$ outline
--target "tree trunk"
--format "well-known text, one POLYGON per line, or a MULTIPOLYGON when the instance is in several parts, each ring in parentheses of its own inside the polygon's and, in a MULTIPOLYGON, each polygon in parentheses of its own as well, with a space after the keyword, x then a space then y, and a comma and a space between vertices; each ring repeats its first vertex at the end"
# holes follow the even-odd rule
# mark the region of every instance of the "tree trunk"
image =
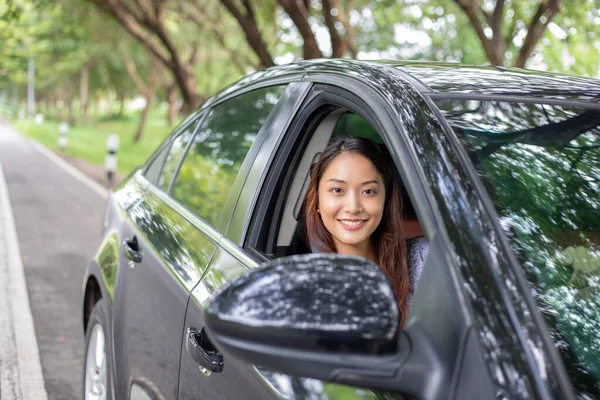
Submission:
POLYGON ((63 103, 63 107, 59 108, 57 104, 58 102, 62 101, 62 98, 58 96, 52 98, 54 99, 52 100, 55 106, 55 117, 57 120, 61 120, 63 119, 64 111, 64 105, 63 103))
POLYGON ((168 86, 167 90, 168 102, 169 106, 168 107, 168 122, 169 126, 173 126, 178 118, 177 99, 176 87, 174 84, 168 86))
POLYGON ((73 97, 71 96, 69 96, 66 106, 68 107, 68 123, 70 126, 74 125, 76 121, 75 120, 73 109, 73 97))
POLYGON ((335 25, 338 21, 336 17, 332 13, 332 9, 335 8, 338 10, 338 16, 342 11, 339 2, 336 0, 322 0, 322 12, 328 29, 330 34, 332 50, 332 58, 339 58, 344 56, 348 49, 347 43, 344 41, 337 31, 335 25))
POLYGON ((192 111, 205 99, 199 94, 191 68, 184 67, 182 64, 180 68, 174 71, 175 77, 181 92, 183 101, 182 110, 186 114, 192 111))
POLYGON ((112 118, 114 109, 113 93, 115 92, 111 91, 108 93, 107 100, 107 115, 111 116, 112 118))
MULTIPOLYGON (((193 73, 193 64, 184 62, 179 51, 176 47, 173 39, 169 34, 165 26, 166 2, 154 2, 154 7, 144 6, 136 7, 134 11, 124 0, 89 0, 97 5, 105 12, 112 16, 134 37, 148 49, 150 53, 171 71, 181 93, 185 110, 190 111, 198 105, 204 99, 199 94, 193 73)), ((146 4, 145 1, 137 4, 146 4)))
MULTIPOLYGON (((492 13, 486 12, 480 5, 478 0, 454 0, 466 14, 482 45, 488 59, 491 64, 500 66, 504 64, 507 44, 511 42, 514 37, 514 32, 510 32, 507 38, 503 37, 502 28, 504 21, 504 11, 505 0, 496 0, 496 4, 492 13), (492 31, 492 37, 488 38, 485 34, 484 29, 484 23, 488 24, 492 31)), ((514 66, 523 68, 546 29, 553 18, 558 12, 562 0, 539 0, 539 4, 536 12, 528 24, 527 34, 519 52, 518 56, 514 63, 514 66)))
POLYGON ((81 106, 81 113, 83 122, 86 124, 89 122, 88 109, 88 93, 89 71, 89 63, 85 63, 81 72, 80 96, 81 106))
POLYGON ((322 58, 323 54, 318 47, 315 37, 308 22, 309 14, 307 7, 304 3, 294 0, 279 0, 279 2, 290 18, 291 18, 303 39, 303 53, 304 59, 322 58))
MULTIPOLYGON (((210 32, 220 44, 223 49, 229 53, 231 61, 242 74, 246 76, 246 66, 252 65, 246 54, 241 54, 236 50, 227 45, 226 38, 226 34, 219 29, 221 23, 222 17, 220 12, 220 8, 216 8, 215 14, 209 15, 205 9, 190 3, 180 3, 182 6, 181 12, 186 15, 189 19, 195 23, 201 32, 206 33, 210 32), (206 21, 214 21, 211 25, 206 21)), ((250 44, 256 54, 260 57, 259 51, 257 51, 250 38, 247 33, 246 37, 247 43, 250 44)), ((259 41, 258 45, 262 47, 266 52, 266 46, 260 36, 260 32, 257 31, 259 41)), ((266 54, 271 62, 273 62, 270 55, 267 50, 266 54)), ((197 54, 198 47, 195 46, 193 55, 197 54)), ((229 0, 229 5, 234 8, 233 3, 229 0)), ((248 29, 241 27, 246 33, 248 29)), ((241 25, 243 20, 237 22, 241 25)), ((273 65, 273 64, 263 66, 265 67, 273 65)), ((196 63, 192 61, 192 64, 196 63)))
POLYGON ((11 106, 12 110, 15 114, 18 113, 19 105, 19 93, 18 89, 17 84, 13 82, 12 87, 12 91, 11 106))
POLYGON ((50 119, 51 117, 51 113, 47 98, 42 99, 44 100, 40 100, 40 104, 38 104, 38 108, 43 110, 43 115, 44 113, 45 118, 50 119))
POLYGON ((118 94, 119 100, 119 109, 118 114, 119 116, 123 116, 125 105, 125 94, 126 93, 122 92, 118 94))
MULTIPOLYGON (((342 24, 346 31, 346 44, 352 58, 355 59, 357 58, 358 52, 355 39, 355 34, 354 29, 350 23, 347 13, 343 9, 340 4, 338 0, 335 0, 336 6, 338 9, 338 19, 342 24)), ((346 10, 355 10, 355 0, 350 0, 346 2, 346 10)))
POLYGON ((250 1, 243 1, 246 11, 245 13, 236 6, 234 1, 230 0, 220 0, 221 2, 238 22, 238 23, 244 32, 247 42, 258 57, 262 66, 266 68, 276 65, 275 64, 272 57, 268 50, 258 26, 250 1))
POLYGON ((52 94, 50 93, 49 93, 45 101, 48 112, 53 115, 53 118, 57 119, 57 111, 56 102, 52 94))
POLYGON ((140 118, 137 129, 136 130, 133 141, 136 143, 141 139, 149 111, 151 107, 152 100, 153 99, 147 96, 145 97, 146 101, 146 104, 140 116, 140 118))
POLYGON ((158 60, 155 59, 153 62, 151 73, 147 87, 144 95, 146 102, 146 104, 140 116, 140 120, 133 140, 136 144, 141 139, 149 111, 152 106, 153 101, 155 96, 160 68, 158 64, 158 60))
POLYGON ((542 0, 539 5, 537 10, 529 25, 527 34, 514 65, 516 67, 524 68, 528 59, 550 23, 554 17, 559 11, 560 4, 562 0, 542 0))
POLYGON ((479 5, 477 0, 454 0, 463 10, 469 19, 470 22, 477 35, 489 61, 492 65, 499 66, 503 65, 504 57, 504 53, 499 54, 498 50, 491 39, 488 39, 484 32, 483 22, 480 19, 480 13, 482 13, 482 9, 479 5))

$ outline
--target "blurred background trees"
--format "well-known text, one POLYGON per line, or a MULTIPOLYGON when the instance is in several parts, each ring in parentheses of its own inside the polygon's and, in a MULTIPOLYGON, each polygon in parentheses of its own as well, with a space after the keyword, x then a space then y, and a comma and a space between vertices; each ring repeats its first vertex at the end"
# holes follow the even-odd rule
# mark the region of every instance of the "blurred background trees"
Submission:
POLYGON ((413 59, 523 67, 599 77, 600 63, 599 27, 600 23, 600 0, 534 0, 530 1, 502 0, 164 0, 0 0, 0 107, 14 117, 17 111, 26 109, 29 65, 34 64, 35 110, 50 119, 85 125, 98 118, 122 118, 130 107, 136 108, 136 125, 130 136, 135 142, 141 139, 149 119, 161 118, 171 125, 220 89, 250 72, 300 59, 339 57, 362 59, 413 59))

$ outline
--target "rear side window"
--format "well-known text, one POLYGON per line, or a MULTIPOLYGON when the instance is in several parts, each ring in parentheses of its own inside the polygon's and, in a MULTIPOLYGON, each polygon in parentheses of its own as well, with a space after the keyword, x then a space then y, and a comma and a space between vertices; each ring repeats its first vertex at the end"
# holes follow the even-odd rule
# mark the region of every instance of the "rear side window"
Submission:
POLYGON ((573 384, 581 398, 600 398, 600 112, 556 105, 474 101, 470 100, 443 100, 438 105, 465 147, 493 201, 503 227, 524 270, 539 308, 550 330, 551 336, 560 352, 573 384))
POLYGON ((145 177, 152 183, 156 183, 157 180, 160 173, 166 157, 168 154, 170 148, 169 143, 164 143, 159 149, 150 161, 144 173, 145 177))
POLYGON ((172 133, 167 136, 155 152, 154 152, 145 165, 143 174, 149 182, 156 184, 157 181, 165 161, 171 149, 171 145, 175 137, 179 136, 190 127, 196 127, 197 123, 202 118, 197 113, 190 115, 190 116, 176 127, 172 133))
POLYGON ((172 196, 193 212, 210 224, 215 226, 218 222, 240 167, 262 126, 283 93, 285 86, 275 86, 246 93, 216 106, 210 113, 194 138, 172 189, 172 196))
POLYGON ((161 166, 160 172, 156 181, 156 186, 167 192, 176 173, 180 163, 185 153, 185 151, 191 139, 199 121, 200 117, 198 117, 182 129, 171 142, 171 143, 164 152, 165 153, 162 157, 158 156, 155 160, 157 162, 161 162, 161 166))

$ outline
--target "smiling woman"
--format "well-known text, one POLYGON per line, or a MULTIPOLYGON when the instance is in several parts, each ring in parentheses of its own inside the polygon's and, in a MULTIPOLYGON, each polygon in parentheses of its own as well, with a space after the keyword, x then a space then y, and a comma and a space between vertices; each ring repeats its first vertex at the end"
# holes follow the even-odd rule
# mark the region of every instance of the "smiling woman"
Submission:
POLYGON ((376 262, 392 282, 400 307, 403 325, 407 314, 410 295, 412 291, 407 264, 407 254, 402 224, 402 207, 401 198, 393 171, 393 163, 385 147, 369 139, 358 137, 338 137, 333 139, 323 152, 318 162, 313 165, 306 202, 306 227, 309 244, 313 252, 321 252, 359 255, 376 262))
POLYGON ((338 253, 353 254, 360 255, 377 263, 377 257, 375 245, 371 239, 372 234, 380 224, 385 204, 385 188, 382 177, 369 159, 359 154, 344 152, 334 158, 322 175, 318 190, 318 212, 326 229, 330 233, 338 253))

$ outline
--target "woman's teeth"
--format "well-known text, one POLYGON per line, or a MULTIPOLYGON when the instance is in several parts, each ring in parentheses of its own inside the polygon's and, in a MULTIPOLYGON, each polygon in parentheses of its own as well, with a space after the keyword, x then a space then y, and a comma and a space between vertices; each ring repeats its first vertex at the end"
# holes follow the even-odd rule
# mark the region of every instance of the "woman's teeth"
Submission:
POLYGON ((339 221, 343 224, 351 227, 360 225, 361 224, 365 221, 364 220, 352 221, 345 220, 341 220, 339 221))

